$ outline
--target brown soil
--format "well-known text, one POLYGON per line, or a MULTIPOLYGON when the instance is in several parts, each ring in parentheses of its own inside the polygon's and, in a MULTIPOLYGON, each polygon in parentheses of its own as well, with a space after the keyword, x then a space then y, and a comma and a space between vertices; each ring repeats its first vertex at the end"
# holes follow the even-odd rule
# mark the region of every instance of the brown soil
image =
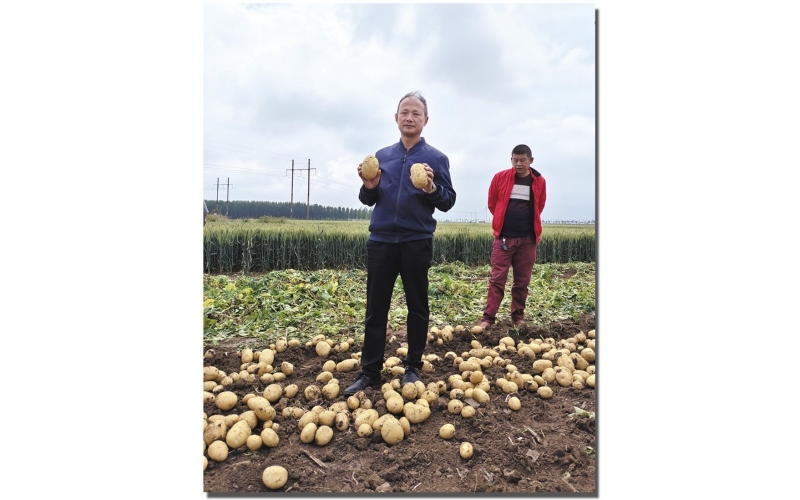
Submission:
MULTIPOLYGON (((296 368, 282 385, 297 384, 301 392, 290 401, 284 398, 274 404, 278 414, 275 421, 280 424, 278 446, 251 451, 246 447, 230 451, 224 462, 209 461, 204 477, 204 492, 269 492, 262 480, 262 473, 267 466, 280 465, 288 469, 289 479, 280 492, 328 492, 362 493, 377 492, 451 493, 464 492, 538 492, 597 493, 596 442, 596 419, 573 415, 575 406, 592 413, 596 411, 595 389, 562 388, 553 382, 554 397, 545 400, 526 390, 519 390, 522 410, 512 411, 507 407, 505 394, 492 384, 490 403, 479 406, 473 419, 447 413, 447 394, 431 405, 432 415, 424 422, 412 425, 411 434, 396 445, 386 445, 378 434, 367 438, 358 437, 352 424, 343 433, 334 428, 334 438, 326 447, 301 443, 296 419, 282 419, 281 410, 287 405, 302 404, 305 409, 345 400, 342 395, 333 400, 305 401, 301 391, 309 384, 315 384, 323 362, 312 349, 304 346, 291 348, 275 356, 276 362, 289 361, 296 368), (455 424, 456 437, 445 441, 437 435, 444 423, 455 424), (461 459, 458 449, 462 441, 468 441, 474 446, 474 456, 469 460, 461 459)), ((509 322, 500 322, 479 336, 463 335, 442 346, 428 345, 424 354, 434 353, 443 358, 449 350, 459 354, 470 349, 470 342, 474 337, 485 346, 497 346, 502 336, 563 339, 595 328, 595 316, 586 315, 577 321, 567 320, 542 328, 524 327, 517 333, 509 322)), ((236 350, 244 346, 257 350, 264 348, 254 339, 239 338, 213 347, 214 355, 203 362, 228 372, 239 371, 241 362, 236 350)), ((249 410, 240 399, 247 393, 261 395, 263 384, 231 388, 240 400, 232 410, 222 412, 212 403, 204 404, 206 415, 240 413, 249 410)), ((436 366, 436 373, 422 374, 425 385, 448 377, 458 370, 442 360, 436 366)), ((393 356, 404 340, 405 332, 398 331, 387 334, 397 338, 386 346, 386 357, 393 356)), ((367 389, 380 414, 387 413, 379 390, 367 389)), ((342 390, 355 380, 359 371, 337 374, 342 390)), ((483 371, 494 381, 505 374, 505 368, 493 366, 483 371)), ((505 353, 524 372, 529 372, 530 362, 521 363, 515 353, 505 353)), ((350 357, 350 352, 336 353, 328 357, 337 361, 350 357)), ((261 433, 260 422, 252 433, 261 433)))

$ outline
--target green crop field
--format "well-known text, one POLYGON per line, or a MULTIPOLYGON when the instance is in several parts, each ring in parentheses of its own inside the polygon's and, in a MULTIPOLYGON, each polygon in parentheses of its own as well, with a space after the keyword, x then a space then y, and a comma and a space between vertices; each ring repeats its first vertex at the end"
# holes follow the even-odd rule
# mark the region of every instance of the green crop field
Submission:
MULTIPOLYGON (((310 221, 274 218, 231 220, 213 214, 204 229, 204 271, 208 273, 263 272, 278 270, 361 269, 365 268, 365 246, 369 234, 367 221, 310 221)), ((439 222, 434 237, 434 264, 462 263, 471 266, 488 265, 492 239, 491 225, 487 223, 439 222)), ((537 263, 594 262, 596 253, 595 225, 545 225, 537 254, 537 263)))

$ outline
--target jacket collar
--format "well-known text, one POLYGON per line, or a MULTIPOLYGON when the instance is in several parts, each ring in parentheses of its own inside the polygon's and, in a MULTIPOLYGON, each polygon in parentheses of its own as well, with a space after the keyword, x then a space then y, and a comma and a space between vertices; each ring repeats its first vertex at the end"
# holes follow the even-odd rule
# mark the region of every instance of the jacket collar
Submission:
MULTIPOLYGON (((413 146, 408 150, 409 152, 418 150, 419 149, 426 144, 425 138, 420 136, 420 140, 413 146)), ((403 140, 398 140, 398 143, 399 149, 400 147, 402 151, 406 151, 406 149, 402 141, 403 140)))

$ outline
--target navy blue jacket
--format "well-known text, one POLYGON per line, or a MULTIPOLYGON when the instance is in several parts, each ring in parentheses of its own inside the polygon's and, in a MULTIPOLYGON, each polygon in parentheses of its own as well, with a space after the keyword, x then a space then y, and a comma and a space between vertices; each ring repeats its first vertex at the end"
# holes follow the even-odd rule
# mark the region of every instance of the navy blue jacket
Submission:
POLYGON ((362 185, 359 194, 359 201, 368 206, 374 206, 369 227, 370 240, 391 243, 411 241, 433 237, 437 222, 433 217, 435 208, 446 213, 456 202, 456 193, 452 186, 449 169, 449 160, 446 155, 426 143, 425 138, 421 138, 411 149, 406 150, 401 141, 378 151, 375 155, 378 160, 381 173, 379 185, 375 188, 369 189, 362 185), (413 185, 410 179, 410 167, 416 163, 426 163, 432 168, 434 175, 433 183, 438 187, 433 193, 428 194, 413 185))

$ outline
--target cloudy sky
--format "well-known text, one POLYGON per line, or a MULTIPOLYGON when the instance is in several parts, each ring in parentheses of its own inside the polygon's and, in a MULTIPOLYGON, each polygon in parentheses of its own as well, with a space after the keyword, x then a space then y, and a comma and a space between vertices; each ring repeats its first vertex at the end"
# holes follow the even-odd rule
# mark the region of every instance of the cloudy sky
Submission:
POLYGON ((409 91, 419 90, 428 101, 429 121, 422 134, 428 142, 448 155, 457 201, 449 213, 435 213, 437 220, 488 219, 487 190, 493 174, 510 166, 510 149, 523 142, 533 149, 534 165, 547 179, 548 198, 543 217, 547 220, 595 220, 595 4, 570 4, 208 4, 204 5, 203 104, 203 195, 205 199, 288 201, 359 208, 357 165, 367 155, 400 140, 394 116, 399 99, 409 91), (295 172, 292 192, 291 161, 296 169, 311 169, 295 172))

